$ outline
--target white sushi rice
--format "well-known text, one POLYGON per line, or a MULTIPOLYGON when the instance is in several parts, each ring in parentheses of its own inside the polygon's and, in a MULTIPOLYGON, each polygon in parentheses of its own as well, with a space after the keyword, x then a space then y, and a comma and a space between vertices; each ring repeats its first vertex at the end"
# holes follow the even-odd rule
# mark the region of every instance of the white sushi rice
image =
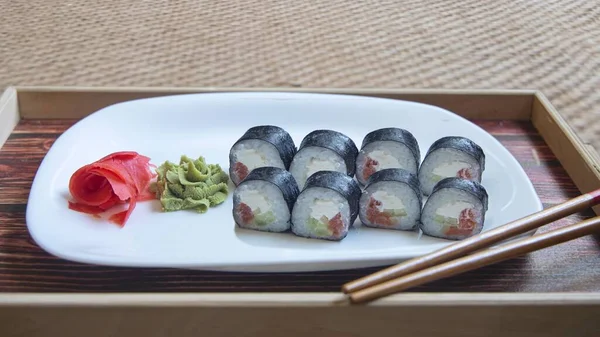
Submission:
POLYGON ((296 181, 300 190, 302 190, 307 179, 313 174, 319 171, 336 171, 346 173, 347 169, 346 165, 342 157, 333 151, 329 149, 318 147, 305 147, 296 154, 290 166, 289 171, 292 174, 296 181))
POLYGON ((361 196, 359 207, 359 214, 362 223, 369 227, 385 228, 403 230, 412 230, 417 227, 421 216, 421 209, 418 198, 414 190, 404 183, 393 181, 380 181, 369 186, 361 196), (385 209, 396 208, 400 205, 402 205, 407 214, 400 217, 399 225, 395 226, 387 226, 374 224, 367 219, 367 211, 371 196, 383 203, 379 208, 381 210, 385 209))
POLYGON ((435 219, 438 214, 444 216, 454 217, 458 218, 462 210, 468 207, 473 208, 477 210, 478 218, 476 219, 477 225, 473 231, 472 235, 478 234, 482 230, 483 224, 482 220, 484 212, 482 202, 470 193, 457 189, 443 188, 429 197, 423 209, 421 217, 421 223, 420 227, 425 235, 454 240, 463 239, 467 236, 449 236, 444 233, 445 229, 445 224, 439 222, 435 219))
POLYGON ((350 208, 348 202, 338 193, 332 190, 320 187, 311 187, 301 193, 297 199, 292 212, 292 231, 299 236, 323 239, 338 239, 329 235, 319 235, 312 231, 308 223, 309 216, 319 220, 323 215, 329 219, 333 218, 340 211, 343 225, 344 223, 344 230, 341 237, 344 237, 348 230, 350 218, 350 208))
POLYGON ((401 143, 392 141, 378 141, 367 144, 359 153, 356 162, 357 172, 356 176, 358 181, 363 185, 365 185, 366 181, 363 177, 363 172, 367 156, 378 162, 376 171, 389 168, 400 168, 416 175, 418 170, 418 164, 415 160, 414 156, 410 149, 405 145, 401 143))
POLYGON ((233 209, 234 218, 236 223, 245 228, 263 231, 280 232, 288 230, 291 226, 290 217, 290 212, 282 193, 278 187, 271 183, 258 180, 244 182, 234 190, 233 198, 234 202, 233 209), (272 211, 276 221, 269 224, 262 226, 255 224, 242 224, 242 220, 240 215, 236 210, 238 205, 242 202, 246 204, 255 212, 259 209, 262 214, 272 211))
POLYGON ((447 148, 441 148, 428 155, 421 165, 418 176, 422 191, 426 195, 430 195, 434 187, 441 179, 434 179, 434 176, 441 176, 442 178, 455 177, 459 169, 466 168, 470 169, 474 176, 471 180, 481 182, 481 169, 479 163, 475 159, 464 152, 455 149, 447 148))
MULTIPOLYGON (((233 167, 236 162, 240 162, 248 168, 248 174, 255 168, 270 166, 285 169, 284 164, 278 151, 274 145, 262 140, 250 139, 238 143, 231 149, 231 153, 234 159, 229 163, 233 167)), ((238 185, 241 179, 232 172, 231 177, 234 183, 238 185)))

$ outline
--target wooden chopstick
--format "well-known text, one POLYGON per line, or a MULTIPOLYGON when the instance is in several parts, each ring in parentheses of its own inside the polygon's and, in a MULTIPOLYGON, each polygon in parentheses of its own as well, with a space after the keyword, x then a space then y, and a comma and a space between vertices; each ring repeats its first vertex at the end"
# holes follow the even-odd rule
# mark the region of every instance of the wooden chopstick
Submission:
POLYGON ((598 189, 541 211, 463 240, 423 256, 409 260, 347 283, 342 286, 342 291, 347 294, 393 279, 460 257, 502 241, 537 228, 600 203, 600 189, 598 189))
POLYGON ((531 252, 571 240, 600 231, 600 217, 595 217, 590 219, 541 234, 509 243, 493 249, 488 249, 426 269, 361 290, 348 295, 352 303, 361 303, 439 279, 450 277, 458 274, 519 256, 531 252))

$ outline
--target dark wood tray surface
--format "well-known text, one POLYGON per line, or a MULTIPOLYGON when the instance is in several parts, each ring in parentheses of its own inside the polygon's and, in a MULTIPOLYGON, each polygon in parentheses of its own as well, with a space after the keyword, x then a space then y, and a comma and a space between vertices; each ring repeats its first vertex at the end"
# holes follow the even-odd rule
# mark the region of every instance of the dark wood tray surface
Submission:
MULTIPOLYGON (((328 272, 304 273, 236 273, 165 269, 122 268, 86 265, 63 260, 50 255, 37 246, 28 233, 25 223, 25 212, 30 187, 40 162, 57 137, 76 121, 72 120, 23 120, 17 127, 0 151, 0 291, 5 292, 246 292, 309 292, 339 291, 341 284, 380 269, 373 268, 328 272)), ((563 292, 576 291, 595 292, 600 290, 600 235, 585 237, 508 261, 416 288, 410 291, 445 292, 563 292)), ((545 207, 556 204, 578 195, 578 190, 546 144, 530 122, 477 120, 473 121, 495 136, 521 163, 535 187, 545 207)), ((544 231, 594 216, 591 210, 584 213, 576 214, 540 229, 544 231)))

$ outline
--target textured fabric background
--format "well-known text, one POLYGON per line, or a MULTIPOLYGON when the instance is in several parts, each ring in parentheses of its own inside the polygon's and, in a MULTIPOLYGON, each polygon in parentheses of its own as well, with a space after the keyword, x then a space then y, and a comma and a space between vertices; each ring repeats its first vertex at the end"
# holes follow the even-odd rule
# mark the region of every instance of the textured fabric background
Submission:
POLYGON ((600 1, 570 0, 457 0, 371 1, 349 0, 294 1, 256 0, 239 1, 165 0, 144 1, 138 0, 0 0, 0 88, 10 85, 160 86, 263 86, 420 88, 541 89, 584 139, 600 149, 600 34, 600 1))

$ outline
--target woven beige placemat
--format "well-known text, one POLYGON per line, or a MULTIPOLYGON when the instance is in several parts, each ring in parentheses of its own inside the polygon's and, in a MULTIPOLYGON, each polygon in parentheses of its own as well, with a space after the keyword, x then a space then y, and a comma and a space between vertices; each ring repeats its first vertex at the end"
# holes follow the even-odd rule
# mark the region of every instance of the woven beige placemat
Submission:
POLYGON ((13 85, 156 86, 268 86, 502 89, 540 89, 576 129, 580 137, 600 148, 600 1, 568 0, 454 0, 371 1, 351 0, 293 1, 255 0, 239 1, 199 0, 107 0, 93 1, 71 0, 0 0, 0 87, 13 85))

